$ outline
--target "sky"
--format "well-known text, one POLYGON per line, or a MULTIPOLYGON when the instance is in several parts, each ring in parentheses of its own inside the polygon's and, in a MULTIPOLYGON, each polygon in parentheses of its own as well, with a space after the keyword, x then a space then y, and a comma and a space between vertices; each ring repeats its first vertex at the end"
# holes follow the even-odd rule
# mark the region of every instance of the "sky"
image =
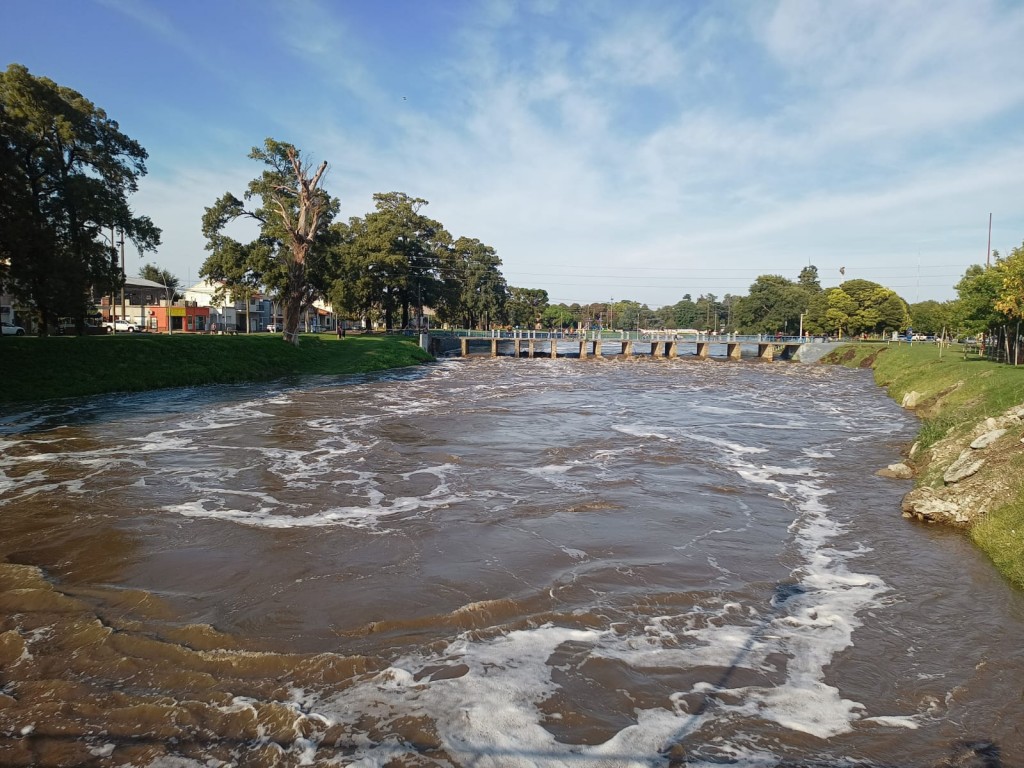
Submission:
POLYGON ((785 1, 599 0, 6 0, 0 34, 0 67, 15 62, 87 96, 148 150, 148 172, 130 203, 163 230, 157 253, 127 253, 127 272, 152 262, 192 284, 207 254, 199 226, 203 210, 227 191, 240 196, 262 167, 246 155, 269 136, 296 145, 313 164, 328 161, 325 189, 340 200, 342 219, 373 211, 373 193, 397 191, 430 201, 424 210, 455 236, 475 237, 496 249, 509 286, 546 289, 553 304, 635 300, 655 308, 709 293, 743 295, 760 274, 796 278, 805 266, 816 265, 824 288, 855 277, 882 283, 910 302, 956 298, 954 286, 969 265, 986 263, 991 213, 991 247, 1005 253, 1024 242, 1024 6, 1017 0, 785 1))

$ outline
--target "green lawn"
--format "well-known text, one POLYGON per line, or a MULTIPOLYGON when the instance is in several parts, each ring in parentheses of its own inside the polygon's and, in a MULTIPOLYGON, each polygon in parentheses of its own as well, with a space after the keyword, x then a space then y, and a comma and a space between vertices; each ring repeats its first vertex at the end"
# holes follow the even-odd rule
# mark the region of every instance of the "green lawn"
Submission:
POLYGON ((135 334, 76 337, 5 337, 0 340, 0 367, 4 371, 0 403, 34 402, 54 398, 126 391, 140 391, 170 387, 266 380, 294 374, 344 374, 374 371, 417 364, 432 359, 411 337, 350 335, 344 339, 326 335, 302 335, 298 348, 286 343, 276 334, 226 336, 135 334))

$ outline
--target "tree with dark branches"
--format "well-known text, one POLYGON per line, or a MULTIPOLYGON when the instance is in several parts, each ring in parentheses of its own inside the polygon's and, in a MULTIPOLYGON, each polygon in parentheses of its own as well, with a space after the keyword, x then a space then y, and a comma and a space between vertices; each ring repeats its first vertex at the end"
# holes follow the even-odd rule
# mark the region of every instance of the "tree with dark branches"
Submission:
POLYGON ((324 268, 329 226, 339 207, 337 199, 330 197, 321 186, 328 167, 326 160, 314 168, 293 145, 268 138, 262 148, 255 146, 248 157, 267 164, 263 174, 249 183, 243 202, 228 192, 206 211, 203 218, 203 232, 211 252, 200 271, 201 276, 221 283, 235 300, 257 289, 267 290, 281 300, 284 322, 283 339, 298 345, 298 327, 303 313, 325 290, 324 268), (240 216, 259 222, 260 232, 256 239, 245 245, 225 235, 223 229, 240 216), (259 200, 259 207, 247 208, 246 201, 259 200))

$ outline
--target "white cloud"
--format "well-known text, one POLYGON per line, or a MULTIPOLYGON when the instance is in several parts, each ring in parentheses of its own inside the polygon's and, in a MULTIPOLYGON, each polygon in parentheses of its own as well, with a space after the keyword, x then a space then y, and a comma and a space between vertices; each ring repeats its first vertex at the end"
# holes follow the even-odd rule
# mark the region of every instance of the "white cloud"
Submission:
MULTIPOLYGON (((676 302, 682 294, 743 292, 762 271, 794 276, 809 262, 884 281, 894 263, 924 251, 949 264, 954 277, 935 289, 940 298, 950 297, 957 270, 984 254, 974 245, 991 209, 1015 242, 1024 228, 1024 216, 1011 205, 1021 197, 1023 157, 1012 124, 1024 105, 1024 59, 1005 55, 1024 34, 1024 9, 987 4, 792 3, 676 10, 667 19, 656 4, 633 8, 492 2, 467 15, 423 61, 367 49, 353 20, 331 3, 302 2, 276 33, 314 81, 295 86, 309 107, 273 115, 290 140, 333 165, 326 186, 343 200, 343 216, 362 215, 372 207, 371 193, 396 190, 429 199, 429 213, 456 234, 477 237, 497 248, 512 284, 547 287, 553 297, 600 300, 611 292, 657 305, 676 302), (392 58, 417 84, 413 99, 394 93, 395 73, 383 67, 392 58)), ((225 190, 239 192, 259 168, 245 159, 246 145, 224 167, 184 168, 145 181, 137 204, 166 229, 164 255, 201 253, 198 217, 225 190)), ((233 124, 225 114, 209 127, 214 131, 233 124)))

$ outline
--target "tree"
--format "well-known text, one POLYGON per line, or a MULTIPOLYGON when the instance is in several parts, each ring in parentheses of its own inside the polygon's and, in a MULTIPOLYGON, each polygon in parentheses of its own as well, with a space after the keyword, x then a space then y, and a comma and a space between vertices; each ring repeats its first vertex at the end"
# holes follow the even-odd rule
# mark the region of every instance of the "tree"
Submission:
POLYGON ((844 330, 848 335, 852 333, 851 327, 852 319, 857 311, 856 301, 840 287, 835 287, 824 292, 824 316, 818 324, 822 332, 829 333, 835 331, 838 337, 842 337, 844 330))
POLYGON ((696 321, 700 325, 694 326, 710 332, 717 332, 719 329, 719 321, 725 312, 725 308, 717 299, 715 295, 710 293, 706 295, 702 295, 694 302, 696 313, 696 321))
POLYGON ((422 318, 422 306, 444 303, 446 260, 450 250, 451 236, 440 223, 422 214, 421 210, 429 202, 398 192, 373 194, 376 210, 361 218, 351 218, 347 224, 339 223, 332 225, 334 245, 332 258, 335 281, 329 292, 335 307, 359 313, 368 318, 379 313, 382 317, 389 330, 400 313, 402 327, 409 327, 411 307, 416 307, 422 318))
POLYGON ((854 279, 814 295, 809 303, 805 325, 811 332, 855 335, 863 332, 880 333, 907 328, 910 321, 908 308, 904 300, 891 290, 871 281, 854 279))
MULTIPOLYGON (((734 324, 742 332, 756 334, 782 332, 794 335, 800 331, 800 315, 806 311, 814 292, 803 284, 796 284, 780 275, 762 275, 751 285, 748 295, 736 300, 734 311, 734 324)), ((800 277, 805 279, 808 269, 814 268, 805 268, 800 277)))
POLYGON ((250 182, 244 196, 246 201, 258 199, 259 208, 247 209, 244 202, 228 192, 204 212, 203 232, 207 239, 207 250, 213 251, 199 272, 203 276, 223 283, 236 299, 263 285, 279 297, 282 304, 284 324, 283 339, 298 345, 298 327, 304 310, 327 289, 326 270, 327 232, 339 203, 320 187, 328 166, 326 160, 314 169, 293 145, 267 138, 263 148, 254 147, 248 156, 267 165, 260 177, 250 182), (251 218, 260 224, 260 233, 256 240, 242 244, 224 235, 223 228, 239 217, 251 218))
POLYGON ((154 264, 145 264, 140 272, 140 276, 144 279, 162 284, 168 293, 168 300, 173 299, 180 286, 180 280, 167 270, 160 268, 154 264))
POLYGON ((392 328, 394 313, 401 311, 401 327, 408 327, 410 322, 410 306, 422 307, 424 303, 433 304, 441 293, 440 260, 438 248, 446 245, 452 240, 441 224, 420 213, 428 201, 398 192, 373 194, 376 210, 366 216, 365 244, 371 263, 378 273, 377 281, 388 300, 384 306, 386 327, 392 328))
POLYGON ((813 293, 821 292, 821 288, 817 266, 809 265, 800 271, 797 281, 799 286, 813 293))
POLYGON ((565 304, 560 304, 547 306, 541 315, 541 321, 544 327, 548 329, 560 329, 572 327, 575 319, 570 309, 565 304))
POLYGON ((1024 319, 1024 245, 1013 249, 1007 258, 997 261, 995 270, 1000 280, 1000 284, 994 305, 997 310, 1003 313, 1009 318, 1019 321, 1024 319))
POLYGON ((446 255, 445 274, 446 288, 443 302, 437 309, 442 320, 457 323, 467 328, 488 327, 494 319, 502 315, 507 297, 507 284, 499 269, 501 262, 494 249, 475 238, 461 237, 454 242, 446 255))
POLYGON ((665 327, 681 329, 691 329, 696 328, 704 323, 699 319, 701 314, 697 306, 692 300, 690 295, 686 293, 681 300, 671 307, 671 317, 668 322, 664 322, 665 327))
POLYGON ((359 316, 367 321, 367 330, 373 329, 374 309, 383 290, 379 283, 382 273, 376 271, 369 251, 365 219, 353 216, 347 223, 339 222, 332 224, 333 246, 331 258, 333 282, 327 295, 335 311, 359 316))
POLYGON ((511 287, 505 306, 506 319, 508 323, 518 327, 532 329, 548 308, 549 297, 546 290, 511 287))
POLYGON ((73 317, 81 333, 91 308, 90 292, 108 293, 123 284, 113 236, 105 241, 104 234, 116 228, 142 252, 157 248, 161 234, 148 217, 133 214, 127 198, 137 190, 138 179, 145 175, 147 154, 141 145, 121 132, 117 123, 82 95, 47 78, 34 76, 22 65, 12 64, 0 76, 0 263, 7 265, 0 275, 0 287, 9 290, 22 302, 32 308, 43 334, 62 316, 73 317))
POLYGON ((910 321, 911 327, 917 332, 936 335, 941 334, 944 330, 952 330, 953 325, 952 318, 953 306, 951 302, 939 302, 932 299, 909 305, 910 321))
POLYGON ((984 267, 980 265, 971 265, 956 286, 958 297, 954 305, 954 316, 959 332, 966 334, 983 334, 1005 322, 1005 315, 996 308, 1001 288, 1001 278, 997 268, 1000 260, 997 254, 996 267, 984 267))

